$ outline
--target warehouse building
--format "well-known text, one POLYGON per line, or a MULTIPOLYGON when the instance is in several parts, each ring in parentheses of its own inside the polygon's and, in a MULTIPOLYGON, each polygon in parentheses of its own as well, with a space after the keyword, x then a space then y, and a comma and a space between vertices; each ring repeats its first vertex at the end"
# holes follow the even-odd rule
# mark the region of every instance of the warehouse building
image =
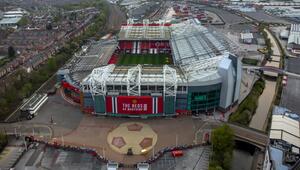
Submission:
POLYGON ((18 22, 22 19, 20 18, 16 17, 18 18, 4 18, 0 20, 0 28, 16 28, 18 26, 18 22))
POLYGON ((296 54, 300 54, 300 24, 291 24, 290 33, 288 38, 288 42, 287 49, 291 51, 291 52, 296 54))
POLYGON ((300 117, 298 113, 294 113, 287 109, 283 107, 275 106, 272 113, 272 117, 270 130, 269 135, 270 139, 270 143, 267 149, 265 154, 264 169, 269 170, 280 170, 299 169, 300 165, 300 132, 299 134, 300 126, 300 117))

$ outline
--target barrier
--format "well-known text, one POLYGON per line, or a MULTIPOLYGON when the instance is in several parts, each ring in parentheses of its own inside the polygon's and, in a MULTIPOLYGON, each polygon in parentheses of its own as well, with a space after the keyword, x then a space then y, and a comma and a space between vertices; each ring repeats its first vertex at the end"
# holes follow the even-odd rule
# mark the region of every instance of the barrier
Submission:
MULTIPOLYGON (((67 151, 79 152, 83 153, 87 153, 104 163, 113 162, 115 161, 109 160, 98 153, 96 149, 92 148, 83 147, 67 145, 63 145, 56 142, 53 142, 53 143, 37 139, 32 136, 25 136, 26 141, 32 143, 37 143, 44 144, 48 147, 52 147, 57 149, 61 149, 67 151)), ((129 165, 120 163, 119 166, 120 167, 129 167, 127 166, 133 167, 131 166, 137 167, 137 164, 142 163, 146 163, 150 164, 154 162, 165 154, 165 153, 175 151, 180 151, 193 148, 195 147, 206 146, 210 144, 208 143, 204 143, 206 144, 199 144, 183 145, 171 147, 166 147, 160 150, 153 156, 149 159, 143 162, 139 162, 139 163, 133 165, 129 165)), ((28 144, 27 147, 29 146, 28 144)))
MULTIPOLYGON (((107 163, 112 160, 109 160, 99 154, 96 149, 91 148, 81 147, 77 146, 65 145, 60 144, 56 142, 50 143, 52 142, 48 142, 41 140, 37 139, 32 136, 26 136, 27 142, 33 143, 33 142, 37 143, 44 144, 48 147, 50 147, 62 149, 66 151, 71 151, 76 152, 87 153, 94 157, 95 157, 100 161, 106 163, 107 163)), ((29 146, 28 144, 27 146, 29 146)))
POLYGON ((154 162, 165 154, 165 153, 170 152, 176 151, 180 150, 180 151, 193 148, 195 147, 206 146, 210 143, 207 143, 203 144, 198 144, 184 145, 172 147, 166 147, 157 152, 156 154, 146 161, 140 163, 148 163, 150 164, 154 162))

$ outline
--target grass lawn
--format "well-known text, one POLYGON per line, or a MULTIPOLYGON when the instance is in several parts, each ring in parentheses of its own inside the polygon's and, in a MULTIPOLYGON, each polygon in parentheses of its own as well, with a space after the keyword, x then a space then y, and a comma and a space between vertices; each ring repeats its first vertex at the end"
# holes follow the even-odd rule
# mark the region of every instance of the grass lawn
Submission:
POLYGON ((118 63, 116 64, 121 65, 129 65, 144 64, 161 65, 168 64, 172 64, 172 60, 170 56, 170 54, 124 54, 119 56, 118 63))

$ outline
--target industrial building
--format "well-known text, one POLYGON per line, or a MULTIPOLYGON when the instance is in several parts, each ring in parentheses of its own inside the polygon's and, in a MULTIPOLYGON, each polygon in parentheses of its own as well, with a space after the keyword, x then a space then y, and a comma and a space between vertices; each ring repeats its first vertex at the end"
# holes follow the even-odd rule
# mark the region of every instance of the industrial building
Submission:
POLYGON ((4 18, 0 20, 0 28, 11 28, 15 27, 15 29, 18 25, 18 22, 22 19, 20 18, 4 18))
POLYGON ((300 117, 298 113, 294 113, 287 109, 279 106, 275 106, 272 113, 272 117, 270 131, 269 135, 270 143, 267 149, 265 154, 264 169, 269 170, 271 169, 276 170, 280 170, 299 169, 300 161, 300 137, 299 132, 300 126, 300 117))
POLYGON ((254 40, 253 34, 249 32, 245 32, 247 33, 240 33, 241 37, 241 41, 246 44, 252 44, 253 42, 253 38, 254 40))
POLYGON ((189 20, 175 25, 166 24, 162 21, 157 24, 150 23, 146 20, 138 24, 130 21, 121 28, 117 41, 104 44, 100 48, 109 48, 105 54, 102 52, 94 56, 93 64, 87 64, 83 62, 91 59, 91 55, 79 56, 69 66, 62 69, 58 72, 58 76, 66 93, 76 102, 81 104, 82 111, 99 115, 147 117, 152 116, 173 116, 177 114, 195 113, 208 113, 216 110, 225 111, 229 109, 238 102, 241 79, 241 61, 233 54, 237 48, 234 44, 218 33, 209 30, 193 20, 189 20), (118 56, 125 53, 135 55, 150 54, 154 56, 162 53, 170 55, 173 63, 168 65, 151 65, 147 64, 129 65, 121 65, 110 61, 113 59, 118 59, 118 56), (108 56, 109 60, 105 59, 104 55, 108 56), (87 65, 90 69, 84 69, 87 65))
POLYGON ((287 49, 291 51, 292 53, 296 54, 300 54, 300 24, 291 24, 290 33, 288 39, 287 49))
POLYGON ((18 24, 18 23, 24 15, 29 14, 26 11, 20 8, 14 11, 10 11, 2 12, 0 10, 0 28, 4 29, 5 28, 17 28, 18 24))

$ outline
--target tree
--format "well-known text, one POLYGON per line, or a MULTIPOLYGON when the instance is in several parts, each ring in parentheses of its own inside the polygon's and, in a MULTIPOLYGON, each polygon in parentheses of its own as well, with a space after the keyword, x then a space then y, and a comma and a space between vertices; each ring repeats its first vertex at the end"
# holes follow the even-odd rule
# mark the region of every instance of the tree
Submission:
POLYGON ((10 58, 14 58, 16 54, 15 49, 11 46, 9 46, 8 49, 8 57, 10 58))
POLYGON ((218 166, 209 166, 209 170, 224 170, 222 167, 218 166))
POLYGON ((7 144, 8 143, 7 136, 6 134, 2 133, 0 133, 0 152, 2 152, 2 151, 7 144))
POLYGON ((26 83, 21 89, 20 93, 20 97, 23 98, 24 98, 30 95, 32 90, 32 84, 30 83, 26 83))
POLYGON ((213 130, 212 135, 212 146, 213 148, 212 163, 213 161, 216 166, 212 166, 215 167, 219 166, 221 167, 225 170, 229 170, 230 168, 233 153, 234 143, 234 134, 232 129, 227 125, 224 125, 220 127, 213 130))
POLYGON ((50 22, 46 24, 46 29, 48 30, 52 30, 52 24, 50 22))
POLYGON ((50 58, 47 63, 47 68, 48 72, 52 72, 56 70, 57 68, 56 60, 54 58, 50 58))
POLYGON ((27 17, 23 17, 19 20, 18 25, 20 26, 24 26, 28 24, 29 22, 28 18, 27 17))

